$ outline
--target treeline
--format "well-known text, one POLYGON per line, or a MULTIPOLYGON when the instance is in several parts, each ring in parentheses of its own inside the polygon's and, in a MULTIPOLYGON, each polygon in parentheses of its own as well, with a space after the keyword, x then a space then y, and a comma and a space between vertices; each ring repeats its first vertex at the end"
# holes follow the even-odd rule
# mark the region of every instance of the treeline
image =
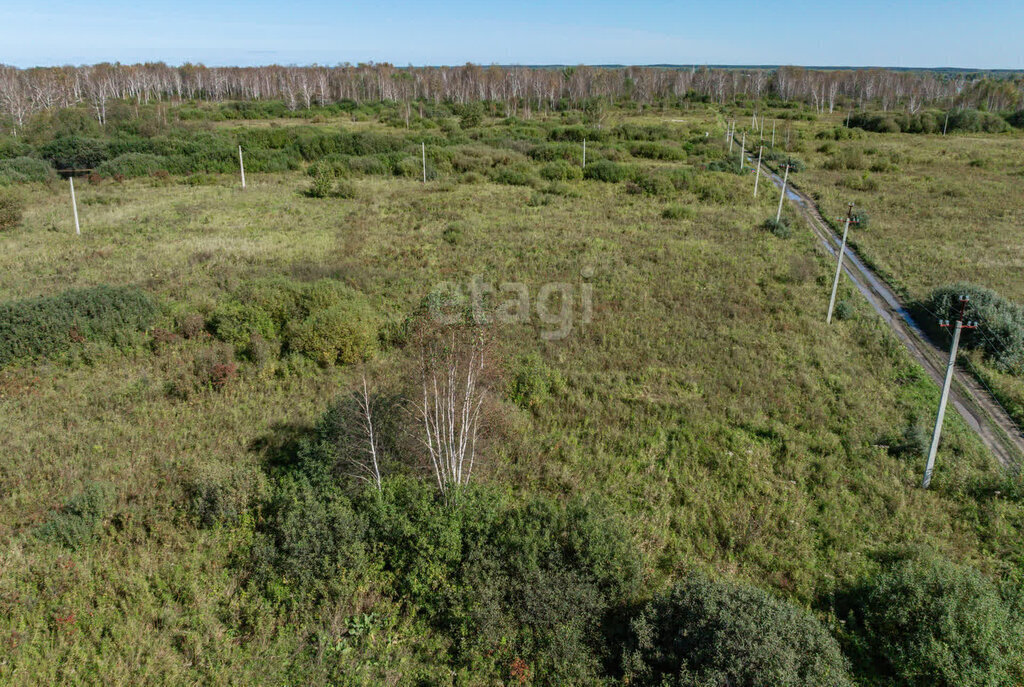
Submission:
POLYGON ((122 100, 142 104, 154 101, 282 100, 290 110, 346 101, 419 103, 492 101, 502 105, 506 114, 529 117, 532 111, 581 106, 596 98, 646 104, 687 97, 725 103, 738 97, 758 99, 771 96, 785 102, 804 102, 821 112, 849 106, 916 112, 928 104, 996 110, 1018 109, 1022 101, 1022 76, 994 76, 984 73, 901 72, 882 69, 852 70, 815 70, 789 66, 776 69, 619 67, 615 68, 581 66, 561 68, 479 66, 423 67, 397 68, 389 63, 327 66, 210 67, 188 64, 176 67, 160 63, 126 65, 103 63, 98 65, 30 68, 0 67, 0 111, 8 128, 19 129, 33 113, 88 102, 100 124, 105 123, 109 101, 122 100))
POLYGON ((1009 130, 1011 125, 1024 129, 1024 112, 1007 113, 1006 117, 989 112, 972 109, 960 109, 947 112, 926 111, 914 114, 906 113, 859 113, 849 118, 848 127, 879 133, 921 133, 930 134, 946 132, 990 133, 999 133, 1009 130))

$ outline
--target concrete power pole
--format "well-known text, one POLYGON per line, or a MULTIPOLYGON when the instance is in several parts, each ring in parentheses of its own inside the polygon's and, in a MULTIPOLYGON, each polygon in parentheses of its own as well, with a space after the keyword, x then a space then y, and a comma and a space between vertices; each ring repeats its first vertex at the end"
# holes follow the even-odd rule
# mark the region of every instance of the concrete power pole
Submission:
POLYGON ((582 168, 585 168, 586 162, 586 139, 583 139, 582 154, 582 168))
POLYGON ((782 207, 786 192, 786 187, 788 179, 788 174, 790 167, 788 160, 785 167, 783 183, 781 190, 777 213, 776 222, 780 222, 782 207))
POLYGON ((239 144, 238 149, 240 169, 241 183, 242 190, 246 188, 246 186, 242 148, 239 144))
POLYGON ((423 183, 426 183, 426 177, 425 154, 425 142, 421 143, 422 159, 422 173, 423 183))
POLYGON ((69 177, 70 191, 74 217, 76 235, 80 235, 80 228, 79 219, 73 181, 73 177, 69 177))
POLYGON ((854 204, 850 202, 847 216, 845 219, 845 225, 840 248, 838 256, 837 267, 831 294, 827 317, 827 323, 830 324, 832 317, 837 293, 837 289, 841 273, 848 233, 851 222, 853 222, 853 210, 854 204))
POLYGON ((753 194, 755 199, 757 196, 760 172, 763 150, 763 144, 759 148, 759 153, 755 181, 754 192, 753 194))
MULTIPOLYGON (((963 319, 969 299, 965 294, 959 297, 960 307, 960 313, 954 327, 954 333, 937 414, 922 484, 922 488, 926 489, 929 487, 933 471, 935 458, 940 440, 941 431, 950 388, 962 329, 972 329, 977 327, 977 321, 964 324, 963 319)), ((947 329, 951 323, 947 320, 942 320, 940 326, 947 329)))

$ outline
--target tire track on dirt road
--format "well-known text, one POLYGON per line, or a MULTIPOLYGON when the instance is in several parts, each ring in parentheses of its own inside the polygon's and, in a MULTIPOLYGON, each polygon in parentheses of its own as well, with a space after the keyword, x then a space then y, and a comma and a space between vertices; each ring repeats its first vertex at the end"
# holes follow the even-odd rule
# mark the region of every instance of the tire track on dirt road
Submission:
MULTIPOLYGON (((902 301, 876 273, 863 262, 855 250, 847 243, 844 255, 843 270, 877 313, 905 346, 917 362, 922 365, 936 384, 942 386, 948 359, 948 351, 941 350, 927 337, 902 301)), ((971 374, 959 369, 950 391, 950 403, 1005 468, 1016 469, 1024 458, 1024 434, 1002 406, 971 374)), ((807 222, 825 250, 834 256, 838 253, 841 239, 824 220, 815 203, 799 189, 787 185, 786 194, 807 222)), ((783 180, 776 172, 762 163, 763 172, 769 176, 776 187, 781 188, 783 180)))

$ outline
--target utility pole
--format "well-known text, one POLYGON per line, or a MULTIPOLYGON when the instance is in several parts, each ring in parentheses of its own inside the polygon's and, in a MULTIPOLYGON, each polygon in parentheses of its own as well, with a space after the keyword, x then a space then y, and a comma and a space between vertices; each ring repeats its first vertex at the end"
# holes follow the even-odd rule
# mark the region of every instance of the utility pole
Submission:
POLYGON ((788 179, 788 174, 790 167, 788 159, 785 168, 783 184, 781 190, 777 213, 776 222, 780 222, 783 202, 786 191, 786 186, 788 179))
POLYGON ((761 162, 763 151, 763 144, 759 148, 759 153, 755 181, 754 192, 753 194, 755 199, 757 196, 758 186, 761 166, 761 162))
MULTIPOLYGON (((954 333, 937 415, 922 484, 922 489, 928 489, 931 480, 947 402, 955 365, 958 347, 962 329, 973 329, 977 327, 977 321, 964 324, 963 319, 970 298, 964 294, 959 297, 960 313, 954 327, 954 333)), ((943 320, 939 323, 942 328, 950 327, 950 320, 943 320)))
POLYGON ((838 256, 837 267, 831 294, 827 317, 827 323, 830 324, 832 317, 837 293, 837 289, 841 272, 848 232, 851 222, 856 222, 853 218, 853 211, 854 203, 849 203, 848 213, 845 219, 845 225, 840 248, 838 256))
POLYGON ((773 119, 772 128, 771 148, 774 152, 775 140, 775 136, 776 120, 773 119))
POLYGON ((946 112, 944 123, 943 132, 943 136, 945 136, 947 132, 948 121, 949 117, 949 111, 946 112))
POLYGON ((745 147, 745 130, 742 137, 741 142, 740 162, 739 171, 742 172, 744 167, 745 147))
POLYGON ((241 186, 243 190, 247 187, 246 186, 242 148, 239 144, 238 149, 239 158, 241 181, 241 186))
POLYGON ((582 167, 585 168, 586 162, 586 140, 584 137, 583 141, 582 154, 582 167))
POLYGON ((73 177, 69 177, 70 191, 74 217, 76 235, 80 235, 80 230, 79 219, 73 181, 73 177))
POLYGON ((425 154, 425 142, 421 142, 422 160, 422 171, 423 183, 426 183, 426 177, 425 154))

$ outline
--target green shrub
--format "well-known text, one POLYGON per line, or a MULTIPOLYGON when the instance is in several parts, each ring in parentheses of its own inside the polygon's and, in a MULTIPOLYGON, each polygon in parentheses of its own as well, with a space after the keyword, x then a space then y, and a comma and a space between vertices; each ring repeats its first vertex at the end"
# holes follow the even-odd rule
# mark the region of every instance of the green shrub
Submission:
POLYGON ((0 191, 0 231, 8 230, 17 226, 20 222, 22 218, 24 206, 24 201, 20 194, 10 191, 0 191))
POLYGON ((353 510, 348 499, 337 490, 319 490, 312 487, 308 479, 301 476, 285 476, 275 484, 273 495, 263 510, 260 532, 252 548, 253 581, 275 596, 283 598, 329 598, 340 593, 353 578, 358 579, 367 566, 363 540, 365 527, 362 519, 353 510))
POLYGON ((792 230, 787 219, 783 217, 777 220, 773 217, 767 219, 762 223, 762 227, 772 233, 776 236, 783 239, 788 238, 792 235, 792 230))
POLYGON ((669 195, 673 192, 675 187, 666 175, 656 170, 637 170, 632 174, 630 179, 636 186, 639 191, 649 195, 658 196, 664 196, 669 195))
POLYGON ((592 141, 597 141, 604 140, 606 136, 605 132, 601 130, 590 128, 580 125, 564 126, 554 127, 548 134, 549 139, 553 141, 569 141, 581 143, 585 140, 592 141))
POLYGON ((835 307, 835 317, 841 321, 851 319, 855 313, 855 309, 851 301, 845 299, 838 302, 835 307))
POLYGON ((600 160, 589 165, 584 169, 583 174, 585 179, 595 180, 610 183, 617 183, 627 178, 628 170, 625 166, 606 160, 600 160))
POLYGON ((456 504, 445 505, 428 484, 402 481, 387 484, 383 498, 363 498, 359 509, 366 514, 368 536, 395 582, 395 592, 451 639, 457 662, 496 651, 495 660, 507 667, 514 657, 522 657, 551 683, 594 683, 605 655, 602 623, 612 608, 637 592, 640 565, 625 533, 598 504, 574 502, 565 507, 545 498, 515 504, 486 488, 466 488, 456 504))
POLYGON ((668 127, 661 125, 649 125, 621 124, 613 128, 613 134, 622 140, 633 141, 660 141, 666 139, 671 138, 671 132, 668 127))
POLYGON ((288 348, 324 365, 349 364, 369 358, 377 349, 377 318, 366 304, 357 300, 339 302, 326 309, 316 310, 305 319, 290 326, 288 332, 288 348))
POLYGON ((220 340, 230 344, 239 350, 248 345, 253 335, 258 335, 268 339, 277 339, 277 326, 269 314, 259 305, 234 301, 228 301, 217 307, 210 315, 209 326, 214 335, 220 340))
POLYGON ((101 175, 111 177, 118 175, 128 178, 147 176, 159 170, 166 170, 168 165, 167 159, 161 156, 145 153, 126 153, 104 162, 97 167, 96 171, 101 175))
POLYGON ((855 629, 861 637, 871 665, 882 670, 888 684, 929 687, 991 687, 1021 683, 1024 660, 1020 620, 1014 616, 994 585, 973 568, 957 565, 931 554, 921 554, 895 561, 852 595, 855 605, 855 629))
POLYGON ((306 192, 306 196, 312 198, 326 198, 330 196, 334 186, 334 175, 328 170, 321 167, 316 167, 314 174, 312 184, 306 192))
POLYGON ((540 170, 540 174, 543 179, 550 181, 569 181, 582 179, 583 175, 583 171, 580 167, 565 160, 557 160, 544 165, 540 170))
POLYGON ((0 160, 0 184, 20 182, 46 182, 56 177, 55 172, 52 166, 43 160, 30 157, 16 157, 12 159, 0 160))
POLYGON ((353 172, 365 175, 387 176, 391 174, 391 168, 385 161, 378 157, 374 156, 361 156, 349 158, 348 165, 353 172))
POLYGON ((100 139, 90 138, 75 135, 58 138, 40 147, 40 155, 58 169, 92 169, 97 167, 109 157, 108 144, 100 139))
POLYGON ((818 687, 852 685, 846 662, 837 644, 824 627, 808 612, 756 588, 693 575, 653 600, 633 619, 623 659, 628 684, 693 686, 732 685, 814 685, 818 687))
POLYGON ((492 171, 492 179, 497 183, 522 186, 535 186, 539 184, 534 168, 530 165, 526 163, 513 163, 515 164, 503 166, 496 168, 492 171))
POLYGON ((979 321, 981 333, 965 330, 960 344, 965 348, 981 348, 985 354, 1000 370, 1018 375, 1024 375, 1024 306, 1007 300, 989 289, 965 283, 959 283, 937 288, 922 302, 917 305, 917 320, 934 339, 940 340, 945 336, 938 325, 938 319, 953 319, 959 311, 959 297, 964 294, 970 298, 967 314, 967 319, 979 321))
POLYGON ((66 502, 62 509, 51 513, 47 521, 35 530, 34 535, 45 541, 59 544, 71 549, 77 549, 95 539, 102 521, 107 515, 113 500, 113 486, 106 483, 88 483, 84 489, 66 502))
POLYGON ((674 161, 683 160, 687 157, 685 151, 677 147, 665 143, 655 142, 639 142, 630 146, 630 154, 636 157, 657 160, 669 160, 674 161))
POLYGON ((666 219, 680 220, 685 219, 691 219, 696 215, 692 207, 680 205, 668 205, 662 212, 662 217, 666 219))
POLYGON ((66 291, 60 295, 0 303, 0 367, 21 360, 52 358, 67 352, 80 343, 88 340, 119 344, 132 332, 145 329, 150 325, 157 311, 156 303, 149 295, 134 287, 99 286, 91 288, 66 291))
POLYGON ((579 162, 582 158, 582 146, 572 143, 554 143, 548 144, 538 145, 530 149, 529 155, 532 159, 543 162, 552 162, 560 160, 571 162, 579 162))

